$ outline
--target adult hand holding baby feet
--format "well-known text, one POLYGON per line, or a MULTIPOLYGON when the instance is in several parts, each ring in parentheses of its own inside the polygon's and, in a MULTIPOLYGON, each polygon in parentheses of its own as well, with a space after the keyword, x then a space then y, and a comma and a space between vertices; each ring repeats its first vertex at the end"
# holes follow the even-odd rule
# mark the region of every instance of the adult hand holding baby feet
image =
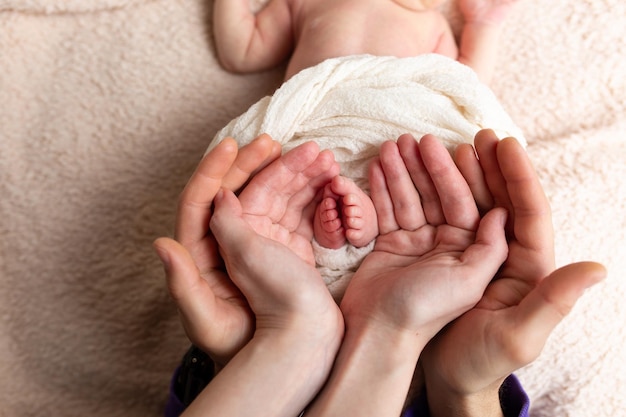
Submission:
POLYGON ((423 348, 434 335, 449 322, 474 306, 506 257, 507 251, 504 229, 507 213, 502 209, 492 210, 481 220, 472 194, 445 147, 432 136, 425 136, 419 144, 411 135, 404 135, 396 142, 385 142, 380 148, 380 159, 372 163, 370 171, 371 197, 377 212, 379 233, 374 249, 364 260, 349 283, 340 305, 346 326, 346 333, 329 380, 312 406, 306 411, 306 416, 347 415, 372 416, 400 416, 417 361, 423 348))

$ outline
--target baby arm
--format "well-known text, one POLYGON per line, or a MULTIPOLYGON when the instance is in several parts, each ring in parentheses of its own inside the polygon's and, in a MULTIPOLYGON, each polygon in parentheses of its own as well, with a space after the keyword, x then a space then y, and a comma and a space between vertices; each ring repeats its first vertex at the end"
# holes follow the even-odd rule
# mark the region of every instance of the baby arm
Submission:
POLYGON ((517 0, 459 0, 459 8, 465 21, 460 41, 458 61, 467 65, 474 69, 482 82, 490 83, 495 65, 498 46, 503 24, 517 0))
POLYGON ((249 72, 258 71, 274 67, 286 59, 293 49, 293 42, 292 19, 288 0, 271 0, 262 10, 255 14, 250 8, 248 0, 216 0, 214 5, 213 18, 214 33, 218 57, 223 67, 229 71, 238 72, 249 72))

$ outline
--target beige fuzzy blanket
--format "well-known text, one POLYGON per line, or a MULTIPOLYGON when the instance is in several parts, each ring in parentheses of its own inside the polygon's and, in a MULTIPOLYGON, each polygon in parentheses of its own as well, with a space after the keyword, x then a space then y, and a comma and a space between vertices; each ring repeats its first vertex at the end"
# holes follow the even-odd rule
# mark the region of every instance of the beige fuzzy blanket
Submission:
MULTIPOLYGON (((161 267, 151 248, 152 239, 172 232, 176 198, 214 135, 231 120, 281 84, 283 69, 245 76, 224 73, 216 62, 211 31, 211 0, 0 0, 0 379, 0 417, 59 416, 161 416, 170 375, 188 345, 165 289, 161 267)), ((518 373, 532 398, 532 416, 626 416, 626 303, 626 23, 626 3, 622 0, 524 0, 506 29, 492 89, 514 122, 523 129, 530 152, 553 205, 558 264, 588 259, 604 262, 609 270, 609 280, 589 292, 551 337, 540 359, 518 373)), ((458 31, 459 18, 451 0, 444 8, 458 31)))

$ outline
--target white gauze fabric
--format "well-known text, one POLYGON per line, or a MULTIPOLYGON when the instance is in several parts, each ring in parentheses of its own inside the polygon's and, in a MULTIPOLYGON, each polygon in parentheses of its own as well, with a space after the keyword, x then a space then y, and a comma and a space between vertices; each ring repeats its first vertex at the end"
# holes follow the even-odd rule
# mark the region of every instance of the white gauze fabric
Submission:
MULTIPOLYGON (((491 90, 479 81, 476 75, 470 68, 451 59, 434 54, 408 58, 382 57, 367 55, 334 58, 302 71, 287 81, 272 95, 263 98, 218 132, 211 144, 209 150, 225 137, 233 137, 241 146, 248 143, 263 132, 282 144, 285 152, 307 141, 316 141, 322 149, 330 149, 341 166, 341 174, 354 180, 360 186, 368 192, 367 169, 369 160, 377 154, 381 143, 405 133, 411 133, 418 139, 426 133, 434 134, 450 149, 461 143, 471 143, 476 132, 484 128, 491 128, 501 137, 514 136, 525 145, 523 134, 502 107, 491 90)), ((342 248, 334 250, 323 248, 314 242, 314 250, 318 267, 334 297, 339 300, 350 278, 362 259, 372 249, 374 244, 358 249, 347 244, 342 248)))

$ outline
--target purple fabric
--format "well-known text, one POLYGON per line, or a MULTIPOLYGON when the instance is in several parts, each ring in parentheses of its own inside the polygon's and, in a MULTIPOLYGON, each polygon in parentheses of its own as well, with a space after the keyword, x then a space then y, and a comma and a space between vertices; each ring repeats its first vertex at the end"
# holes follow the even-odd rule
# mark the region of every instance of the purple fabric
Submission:
MULTIPOLYGON (((505 417, 528 417, 530 401, 519 381, 514 375, 510 375, 504 382, 500 389, 500 403, 505 417)), ((174 383, 178 377, 178 368, 171 379, 169 396, 165 410, 164 417, 179 417, 185 409, 184 405, 176 395, 174 391, 174 383)), ((429 412, 425 394, 415 400, 403 414, 402 417, 429 417, 429 412)))
POLYGON ((504 382, 499 391, 500 401, 501 407, 505 416, 506 417, 529 417, 530 400, 517 377, 514 375, 510 375, 504 382))
MULTIPOLYGON (((530 402, 518 379, 514 375, 510 375, 504 382, 499 390, 500 404, 505 417, 528 417, 530 402)), ((430 417, 428 404, 425 395, 421 395, 403 413, 402 417, 430 417)))
POLYGON ((177 417, 181 415, 185 409, 185 407, 181 400, 177 396, 174 389, 175 381, 177 380, 180 369, 178 368, 171 379, 170 384, 168 401, 167 401, 164 414, 164 417, 177 417))

